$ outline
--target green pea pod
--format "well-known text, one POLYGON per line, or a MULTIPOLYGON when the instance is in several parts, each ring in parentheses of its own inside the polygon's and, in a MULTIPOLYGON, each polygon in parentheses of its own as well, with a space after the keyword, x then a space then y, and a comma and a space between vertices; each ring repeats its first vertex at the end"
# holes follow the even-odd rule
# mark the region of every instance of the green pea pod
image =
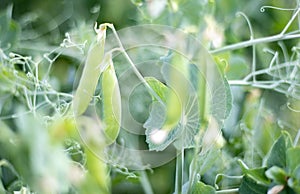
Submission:
POLYGON ((79 83, 77 90, 74 96, 73 105, 75 116, 78 116, 83 114, 86 110, 93 97, 98 81, 102 70, 99 65, 102 63, 104 54, 104 50, 106 34, 106 28, 107 24, 101 24, 99 28, 100 29, 96 29, 97 35, 97 39, 95 43, 90 46, 85 64, 79 83))
POLYGON ((185 105, 187 99, 188 93, 188 81, 187 79, 188 75, 188 71, 186 63, 186 60, 181 56, 177 54, 176 54, 172 57, 171 66, 168 68, 164 68, 164 74, 169 76, 166 78, 167 83, 172 90, 168 93, 167 97, 166 108, 167 112, 166 113, 166 119, 162 129, 169 130, 170 130, 177 125, 181 118, 183 112, 183 108, 185 105))
POLYGON ((104 71, 102 75, 101 86, 102 84, 102 100, 103 108, 102 106, 103 114, 104 128, 104 132, 106 136, 106 142, 109 144, 113 143, 116 139, 119 133, 120 128, 121 116, 121 99, 118 81, 115 72, 113 64, 113 60, 109 59, 107 68, 104 71))

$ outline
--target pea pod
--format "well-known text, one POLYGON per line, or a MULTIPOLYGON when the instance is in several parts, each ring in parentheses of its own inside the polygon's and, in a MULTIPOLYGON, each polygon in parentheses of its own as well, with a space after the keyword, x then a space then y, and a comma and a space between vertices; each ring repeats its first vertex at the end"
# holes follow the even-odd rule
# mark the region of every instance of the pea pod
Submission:
POLYGON ((107 67, 104 71, 102 75, 101 83, 102 89, 102 100, 103 108, 102 106, 103 114, 104 128, 104 132, 106 136, 106 142, 109 144, 115 141, 118 135, 120 129, 121 115, 121 99, 118 81, 115 72, 113 64, 113 62, 110 57, 108 62, 108 66, 107 67))
POLYGON ((171 62, 171 65, 167 65, 163 67, 163 71, 164 75, 167 75, 166 80, 167 83, 171 89, 167 96, 166 109, 167 110, 166 115, 166 119, 162 129, 170 130, 177 125, 181 118, 183 112, 183 108, 185 105, 187 99, 188 93, 188 82, 187 78, 188 76, 188 72, 186 64, 186 60, 181 56, 178 54, 174 53, 174 57, 173 55, 171 62))
POLYGON ((97 39, 94 44, 90 46, 85 64, 79 83, 77 90, 74 96, 73 106, 75 115, 76 116, 82 115, 86 110, 88 106, 91 101, 95 91, 101 72, 101 68, 98 66, 102 63, 104 54, 104 50, 106 34, 106 28, 107 24, 101 24, 99 28, 100 29, 96 29, 97 35, 97 39))

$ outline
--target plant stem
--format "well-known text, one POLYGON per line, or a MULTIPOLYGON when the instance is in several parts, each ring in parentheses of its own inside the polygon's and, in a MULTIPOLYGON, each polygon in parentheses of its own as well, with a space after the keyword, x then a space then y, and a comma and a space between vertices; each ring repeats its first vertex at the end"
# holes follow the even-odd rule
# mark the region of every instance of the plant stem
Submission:
POLYGON ((293 146, 296 147, 300 138, 300 130, 299 128, 296 136, 294 140, 293 146))
POLYGON ((147 175, 145 171, 141 171, 141 174, 140 181, 146 194, 153 194, 153 191, 147 175))
POLYGON ((176 175, 175 186, 175 190, 174 194, 181 194, 182 192, 183 179, 184 167, 183 168, 184 162, 184 149, 182 148, 181 152, 177 155, 176 162, 176 175))
POLYGON ((125 50, 119 37, 117 33, 117 32, 112 24, 107 24, 108 27, 111 28, 112 31, 116 38, 122 53, 130 64, 134 72, 139 79, 146 87, 153 96, 163 105, 164 105, 163 101, 162 100, 151 87, 144 78, 136 67, 135 65, 125 50))
POLYGON ((267 37, 259 38, 241 42, 234 44, 222 47, 218 49, 212 50, 209 52, 212 54, 217 54, 225 52, 239 49, 251 46, 262 43, 266 43, 273 42, 281 40, 286 40, 291 39, 300 38, 300 34, 295 34, 289 33, 291 34, 279 34, 267 37))
POLYGON ((228 189, 224 190, 216 191, 217 194, 227 194, 238 193, 239 191, 239 189, 237 188, 233 188, 235 189, 228 189))

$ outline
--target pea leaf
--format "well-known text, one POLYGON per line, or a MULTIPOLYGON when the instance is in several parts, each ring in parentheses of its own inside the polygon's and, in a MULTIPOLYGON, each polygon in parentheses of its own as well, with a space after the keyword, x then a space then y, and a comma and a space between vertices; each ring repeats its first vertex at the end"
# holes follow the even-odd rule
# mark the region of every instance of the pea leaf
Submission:
POLYGON ((199 194, 197 193, 206 194, 214 194, 216 193, 214 188, 212 186, 204 184, 203 182, 197 181, 197 182, 193 184, 191 188, 189 193, 194 194, 199 194))
POLYGON ((243 177, 239 190, 239 193, 242 194, 263 194, 267 193, 268 189, 268 187, 260 184, 258 183, 254 180, 248 176, 247 175, 243 177))
POLYGON ((283 168, 287 167, 286 166, 286 149, 292 146, 291 140, 289 134, 285 132, 283 132, 281 136, 276 140, 272 147, 269 155, 267 159, 267 167, 269 168, 273 166, 277 166, 283 168))
POLYGON ((239 162, 240 166, 242 169, 243 173, 257 182, 265 185, 269 185, 270 184, 270 180, 267 178, 265 174, 266 168, 264 167, 249 169, 240 159, 239 162))
MULTIPOLYGON (((217 159, 220 158, 221 153, 219 148, 214 147, 213 148, 209 150, 206 152, 201 153, 199 156, 194 158, 190 166, 190 171, 195 172, 196 172, 201 175, 203 175, 215 164, 217 159), (193 167, 195 166, 196 168, 193 167)), ((193 179, 197 179, 199 177, 195 176, 194 175, 193 179)))
POLYGON ((1 13, 0 14, 0 48, 2 48, 5 50, 11 50, 12 47, 17 43, 20 33, 20 26, 16 22, 11 19, 12 7, 13 6, 9 6, 6 10, 1 13))
MULTIPOLYGON (((146 128, 146 142, 148 143, 149 147, 150 150, 154 150, 159 151, 163 150, 175 140, 178 134, 179 128, 180 127, 177 127, 169 132, 167 137, 165 141, 161 144, 157 144, 151 141, 151 136, 157 129, 161 129, 165 121, 166 117, 166 108, 164 104, 155 100, 152 104, 149 118, 147 120, 144 124, 144 128, 146 128)), ((171 92, 170 91, 170 89, 162 83, 156 79, 152 77, 146 79, 148 83, 154 91, 160 97, 163 102, 164 103, 165 103, 167 99, 167 93, 171 92)))
POLYGON ((200 123, 198 108, 198 103, 197 96, 193 94, 189 99, 181 120, 179 124, 175 128, 171 129, 167 136, 166 140, 160 144, 156 144, 152 142, 150 136, 154 131, 154 130, 159 128, 164 122, 162 115, 166 114, 163 106, 158 102, 153 104, 152 107, 149 118, 144 125, 146 129, 146 140, 149 145, 149 149, 159 151, 163 150, 172 143, 175 142, 175 146, 179 149, 192 147, 196 144, 194 138, 198 131, 200 123))
POLYGON ((286 173, 283 169, 276 166, 274 166, 272 167, 266 171, 266 176, 271 179, 274 180, 275 183, 284 185, 286 182, 287 175, 286 173))
POLYGON ((300 147, 292 147, 294 148, 289 148, 286 153, 287 167, 289 171, 289 173, 294 173, 294 172, 300 165, 300 147))
MULTIPOLYGON (((0 193, 5 193, 5 191, 4 187, 2 183, 2 181, 0 181, 0 193)), ((0 175, 1 177, 1 173, 0 175)))

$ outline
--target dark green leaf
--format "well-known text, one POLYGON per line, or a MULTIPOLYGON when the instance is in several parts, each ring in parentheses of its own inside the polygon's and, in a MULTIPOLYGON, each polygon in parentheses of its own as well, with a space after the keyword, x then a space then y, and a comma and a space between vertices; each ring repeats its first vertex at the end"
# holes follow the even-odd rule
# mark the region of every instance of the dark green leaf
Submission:
POLYGON ((19 37, 20 33, 20 26, 16 22, 11 19, 12 6, 9 6, 5 12, 0 13, 0 48, 2 48, 4 50, 10 50, 16 43, 19 37))
POLYGON ((267 167, 269 168, 273 166, 277 166, 282 168, 286 167, 286 149, 290 147, 292 145, 291 142, 290 136, 286 133, 284 132, 275 142, 272 147, 271 150, 269 157, 267 159, 267 167))
POLYGON ((266 194, 268 190, 268 187, 257 183, 256 181, 251 178, 247 176, 244 176, 242 180, 242 182, 239 189, 239 193, 242 194, 266 194))

